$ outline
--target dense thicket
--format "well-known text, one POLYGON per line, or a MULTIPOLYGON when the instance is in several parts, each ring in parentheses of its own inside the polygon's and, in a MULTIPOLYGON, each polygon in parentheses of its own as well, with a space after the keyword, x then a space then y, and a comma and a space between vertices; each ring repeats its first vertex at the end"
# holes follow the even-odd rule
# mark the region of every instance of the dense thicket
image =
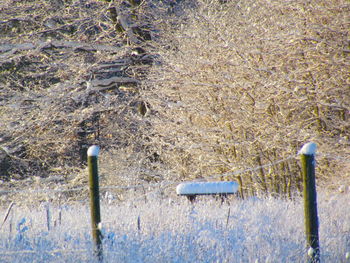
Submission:
POLYGON ((267 164, 275 164, 266 168, 258 169, 236 176, 220 176, 224 179, 238 179, 249 192, 262 191, 290 193, 299 187, 300 175, 299 160, 294 158, 301 146, 308 141, 314 141, 319 145, 318 168, 317 176, 330 182, 330 178, 343 178, 348 176, 349 137, 350 133, 349 117, 350 101, 349 74, 349 3, 345 1, 227 1, 223 4, 218 1, 199 1, 196 9, 187 9, 183 20, 166 20, 163 35, 165 49, 161 53, 163 62, 158 68, 154 68, 151 87, 144 94, 156 111, 152 119, 152 126, 156 135, 154 139, 167 162, 180 178, 199 178, 219 174, 233 174, 238 171, 267 164), (285 158, 289 160, 274 163, 285 158))
POLYGON ((211 177, 215 175, 222 180, 240 180, 245 193, 252 194, 261 191, 290 194, 300 186, 300 171, 296 154, 303 143, 313 140, 319 147, 317 176, 329 182, 349 177, 349 118, 350 100, 349 77, 349 3, 343 0, 245 1, 192 1, 152 0, 140 2, 83 0, 17 1, 8 0, 0 2, 0 122, 0 176, 4 179, 20 179, 55 175, 64 184, 77 185, 86 179, 81 169, 84 165, 87 146, 98 143, 102 148, 101 155, 102 185, 112 185, 211 177), (238 175, 239 170, 251 170, 238 175), (269 164, 263 168, 249 169, 269 164))
POLYGON ((104 166, 112 176, 110 181, 114 183, 121 182, 117 176, 154 157, 145 146, 142 130, 147 124, 138 112, 138 105, 144 105, 139 96, 140 82, 144 77, 154 58, 154 53, 149 42, 157 35, 151 22, 154 13, 161 13, 171 6, 167 2, 147 1, 138 4, 133 1, 61 0, 39 1, 15 1, 9 0, 0 2, 0 124, 0 178, 5 181, 12 179, 29 179, 54 175, 65 183, 74 185, 81 170, 85 165, 87 147, 92 144, 100 145, 108 162, 104 166))

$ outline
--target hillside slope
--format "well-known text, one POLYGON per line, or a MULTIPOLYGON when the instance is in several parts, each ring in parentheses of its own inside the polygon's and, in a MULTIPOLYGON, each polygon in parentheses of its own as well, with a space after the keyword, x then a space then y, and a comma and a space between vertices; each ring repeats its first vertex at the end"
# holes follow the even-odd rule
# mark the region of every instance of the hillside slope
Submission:
POLYGON ((349 183, 349 120, 350 100, 349 77, 349 3, 345 1, 243 1, 146 1, 133 5, 133 1, 61 0, 39 1, 20 1, 4 0, 0 5, 0 57, 0 148, 1 178, 5 187, 50 186, 43 178, 50 179, 53 186, 62 185, 71 187, 83 185, 86 180, 84 171, 87 147, 93 143, 102 146, 101 179, 103 185, 120 185, 203 178, 216 174, 220 180, 239 180, 247 195, 263 192, 292 195, 295 190, 300 190, 300 166, 295 154, 305 142, 312 140, 319 144, 318 169, 317 174, 321 182, 336 186, 349 183))

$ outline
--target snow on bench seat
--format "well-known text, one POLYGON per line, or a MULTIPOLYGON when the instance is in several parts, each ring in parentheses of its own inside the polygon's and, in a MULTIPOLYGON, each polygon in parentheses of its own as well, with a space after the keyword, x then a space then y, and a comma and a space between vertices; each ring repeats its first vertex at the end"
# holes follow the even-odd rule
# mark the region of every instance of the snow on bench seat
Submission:
POLYGON ((195 196, 198 195, 222 195, 233 194, 237 192, 238 190, 238 184, 237 182, 229 181, 226 181, 222 182, 190 182, 182 183, 177 186, 176 191, 178 195, 184 195, 190 197, 194 200, 195 196))

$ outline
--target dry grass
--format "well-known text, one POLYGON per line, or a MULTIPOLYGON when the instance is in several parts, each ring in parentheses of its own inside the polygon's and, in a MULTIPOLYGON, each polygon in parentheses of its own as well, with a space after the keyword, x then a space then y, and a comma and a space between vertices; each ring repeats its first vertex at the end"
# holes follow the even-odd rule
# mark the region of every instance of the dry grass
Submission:
MULTIPOLYGON (((349 132, 350 91, 349 86, 349 25, 348 16, 350 7, 348 1, 229 1, 225 5, 215 1, 198 1, 196 8, 188 8, 182 20, 177 17, 173 20, 164 20, 162 60, 160 67, 154 67, 149 87, 145 88, 144 97, 153 107, 154 115, 150 117, 155 135, 153 143, 158 144, 163 158, 180 178, 199 178, 243 169, 268 164, 295 154, 303 144, 311 140, 316 142, 322 155, 318 157, 318 177, 329 184, 334 181, 348 180, 349 132)), ((298 160, 292 159, 274 166, 242 175, 241 179, 248 192, 265 191, 290 194, 294 189, 300 188, 301 175, 298 160)))
MULTIPOLYGON (((194 206, 180 197, 172 199, 160 200, 156 197, 146 201, 131 199, 127 202, 110 203, 102 202, 101 209, 104 262, 111 262, 258 262, 305 262, 307 250, 303 222, 303 210, 301 197, 294 200, 282 200, 278 198, 252 198, 248 200, 231 200, 230 204, 221 204, 209 197, 205 197, 194 206)), ((97 262, 92 260, 92 249, 89 206, 85 202, 77 204, 55 205, 51 203, 27 207, 17 203, 13 207, 7 219, 0 230, 0 256, 3 262, 19 263, 34 262, 97 262)), ((319 194, 320 242, 321 262, 348 262, 345 256, 349 249, 350 212, 344 205, 350 202, 350 194, 326 196, 321 190, 319 194)), ((6 208, 0 208, 0 215, 6 214, 6 208)), ((0 224, 4 216, 0 216, 0 224)))

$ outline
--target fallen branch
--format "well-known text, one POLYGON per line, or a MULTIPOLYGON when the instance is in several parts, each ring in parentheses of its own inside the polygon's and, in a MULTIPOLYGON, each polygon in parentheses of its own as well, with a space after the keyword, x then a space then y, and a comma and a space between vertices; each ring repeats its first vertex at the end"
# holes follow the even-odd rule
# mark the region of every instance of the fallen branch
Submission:
POLYGON ((91 83, 92 88, 91 91, 103 91, 108 89, 113 88, 117 85, 118 86, 121 84, 138 84, 141 82, 140 81, 134 78, 128 77, 113 77, 111 78, 99 80, 92 80, 91 83))
POLYGON ((116 51, 121 47, 111 45, 93 44, 86 43, 73 41, 63 41, 53 40, 51 41, 31 43, 11 44, 4 44, 0 45, 0 53, 5 53, 9 52, 13 50, 18 51, 22 51, 38 49, 42 50, 56 48, 58 49, 67 48, 89 51, 116 51))

